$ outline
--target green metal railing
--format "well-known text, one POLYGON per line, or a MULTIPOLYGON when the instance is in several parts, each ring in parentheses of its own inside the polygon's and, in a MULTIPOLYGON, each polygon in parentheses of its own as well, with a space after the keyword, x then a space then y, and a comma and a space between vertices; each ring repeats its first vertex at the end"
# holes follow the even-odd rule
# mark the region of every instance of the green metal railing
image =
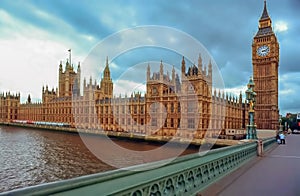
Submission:
MULTIPOLYGON (((232 146, 180 157, 170 163, 166 160, 126 168, 126 170, 122 169, 96 174, 50 183, 14 190, 2 194, 17 195, 93 195, 123 195, 130 196, 153 195, 193 195, 202 190, 212 183, 238 168, 252 158, 256 157, 258 144, 254 141, 248 143, 232 146)), ((266 150, 268 148, 275 143, 275 139, 263 140, 263 145, 266 150)))
POLYGON ((264 151, 265 151, 269 150, 272 146, 272 143, 273 145, 276 141, 276 138, 275 137, 273 138, 263 139, 263 147, 264 151))

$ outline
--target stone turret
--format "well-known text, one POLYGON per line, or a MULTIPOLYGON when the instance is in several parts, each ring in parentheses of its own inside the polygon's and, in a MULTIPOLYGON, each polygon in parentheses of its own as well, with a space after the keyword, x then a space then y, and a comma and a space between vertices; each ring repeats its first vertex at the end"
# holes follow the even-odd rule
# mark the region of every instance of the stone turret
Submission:
POLYGON ((109 64, 108 61, 108 56, 106 59, 106 63, 103 75, 103 78, 101 79, 100 86, 101 92, 103 97, 106 98, 113 98, 113 84, 110 74, 109 64))
POLYGON ((161 59, 160 68, 160 73, 159 71, 160 77, 159 78, 162 82, 164 78, 163 77, 164 73, 163 68, 163 64, 161 59))
POLYGON ((59 82, 58 89, 58 96, 61 97, 69 97, 73 95, 74 94, 79 95, 80 93, 80 88, 81 72, 80 63, 78 63, 77 72, 77 74, 74 70, 74 66, 69 63, 70 61, 71 63, 71 59, 67 59, 65 66, 65 70, 63 70, 62 65, 62 61, 60 62, 59 69, 59 79, 58 84, 59 82), (74 90, 74 85, 77 88, 75 89, 74 90), (76 81, 76 85, 75 83, 76 81))
POLYGON ((201 54, 199 54, 198 61, 198 75, 201 75, 203 69, 203 65, 202 61, 201 54))
POLYGON ((186 65, 185 61, 184 56, 183 56, 181 64, 181 69, 182 75, 185 75, 186 71, 186 67, 185 63, 186 65))
POLYGON ((147 69, 147 81, 151 80, 150 79, 151 72, 150 69, 150 64, 148 64, 147 69))

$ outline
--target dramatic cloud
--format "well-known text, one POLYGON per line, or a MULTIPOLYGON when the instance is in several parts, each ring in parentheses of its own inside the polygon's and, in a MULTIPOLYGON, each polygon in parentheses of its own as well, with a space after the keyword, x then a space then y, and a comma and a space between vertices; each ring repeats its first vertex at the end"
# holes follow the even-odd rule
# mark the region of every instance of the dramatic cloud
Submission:
MULTIPOLYGON (((8 91, 21 92, 24 100, 30 92, 34 98, 41 98, 41 86, 48 84, 50 88, 57 86, 58 76, 58 65, 61 60, 65 63, 68 56, 67 49, 72 48, 72 61, 75 67, 79 61, 83 62, 82 69, 88 79, 88 73, 95 73, 93 77, 98 83, 105 64, 106 55, 116 44, 122 48, 125 44, 145 41, 149 43, 153 41, 163 43, 167 42, 181 47, 183 51, 192 51, 190 44, 175 36, 167 36, 162 32, 152 32, 162 39, 153 40, 146 33, 142 33, 138 36, 127 36, 127 43, 122 38, 115 40, 102 49, 103 54, 93 54, 101 56, 94 59, 96 67, 90 68, 86 57, 101 40, 115 33, 129 28, 146 25, 158 25, 170 27, 189 34, 204 45, 215 61, 219 69, 225 84, 225 90, 235 94, 243 93, 246 85, 252 73, 252 59, 251 52, 252 39, 258 29, 258 21, 263 11, 263 0, 259 1, 255 0, 243 1, 236 0, 186 1, 157 0, 151 1, 120 1, 75 1, 63 0, 41 1, 19 1, 1 0, 0 5, 0 46, 1 66, 0 91, 8 91)), ((273 28, 280 44, 279 87, 279 105, 281 114, 300 111, 300 103, 297 99, 297 92, 300 82, 299 74, 300 50, 300 23, 299 0, 267 0, 268 12, 272 19, 273 28)), ((112 63, 110 67, 113 79, 116 82, 129 68, 140 63, 157 62, 161 60, 165 63, 180 68, 181 57, 180 53, 176 54, 166 51, 149 49, 134 50, 123 53, 113 59, 109 58, 112 63)), ((136 86, 138 90, 142 89, 132 75, 133 80, 124 79, 120 91, 124 88, 136 86)), ((189 59, 188 65, 198 62, 195 55, 189 59)), ((146 71, 137 69, 139 74, 145 76, 146 71)), ((200 51, 193 51, 196 55, 200 51)), ((209 63, 206 58, 204 64, 209 63)))

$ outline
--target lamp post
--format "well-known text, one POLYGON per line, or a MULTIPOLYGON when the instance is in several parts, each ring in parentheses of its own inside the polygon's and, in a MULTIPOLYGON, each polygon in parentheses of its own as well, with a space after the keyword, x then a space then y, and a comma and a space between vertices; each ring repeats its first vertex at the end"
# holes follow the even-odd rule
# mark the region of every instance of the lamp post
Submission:
POLYGON ((255 111, 254 110, 256 94, 253 90, 255 85, 252 77, 250 77, 250 79, 247 85, 247 89, 248 88, 245 93, 246 93, 246 100, 248 101, 249 105, 249 123, 247 126, 247 134, 246 139, 257 139, 256 126, 254 122, 254 115, 255 111))
MULTIPOLYGON (((279 132, 283 131, 282 118, 281 114, 279 117, 279 132)), ((285 127, 285 129, 286 129, 286 128, 285 127)))

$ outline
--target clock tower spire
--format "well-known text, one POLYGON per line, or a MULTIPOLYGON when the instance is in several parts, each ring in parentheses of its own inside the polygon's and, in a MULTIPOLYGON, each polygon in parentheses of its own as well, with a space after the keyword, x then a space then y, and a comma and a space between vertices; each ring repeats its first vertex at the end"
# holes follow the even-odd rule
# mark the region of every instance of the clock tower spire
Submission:
POLYGON ((266 0, 264 0, 264 5, 263 12, 259 20, 259 27, 257 33, 253 39, 252 46, 252 54, 253 74, 255 86, 254 90, 257 94, 256 104, 255 108, 256 112, 256 116, 255 116, 258 129, 270 129, 274 130, 277 129, 278 123, 279 114, 278 103, 278 78, 279 56, 279 44, 276 36, 273 31, 272 26, 272 22, 267 10, 267 4, 266 0))
POLYGON ((264 0, 264 7, 262 15, 259 21, 259 29, 268 28, 268 30, 272 30, 272 22, 267 10, 267 5, 266 0, 264 0))
POLYGON ((261 17, 261 21, 262 19, 266 19, 269 18, 270 19, 269 15, 268 14, 266 2, 266 0, 264 0, 264 7, 263 12, 261 17))

